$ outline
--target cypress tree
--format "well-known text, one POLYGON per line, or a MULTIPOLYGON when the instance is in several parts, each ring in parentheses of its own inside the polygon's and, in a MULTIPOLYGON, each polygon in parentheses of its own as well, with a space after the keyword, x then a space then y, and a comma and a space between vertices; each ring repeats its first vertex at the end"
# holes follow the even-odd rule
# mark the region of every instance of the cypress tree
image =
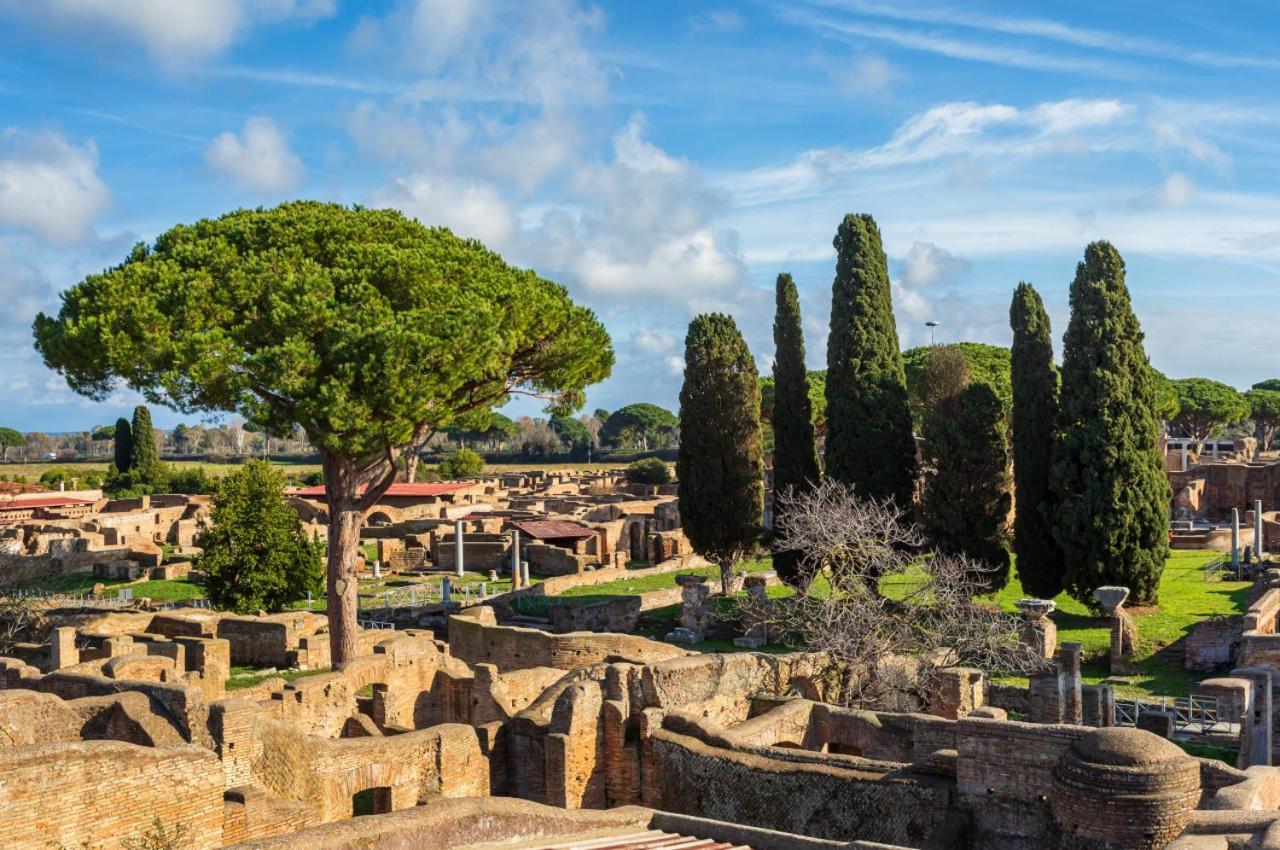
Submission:
MULTIPOLYGON (((776 310, 774 326, 775 357, 773 367, 775 399, 772 409, 774 440, 773 462, 774 522, 778 522, 779 510, 776 494, 803 492, 816 484, 820 475, 816 449, 798 293, 791 274, 778 274, 776 285, 776 310)), ((773 567, 784 582, 801 587, 807 583, 801 573, 800 553, 793 551, 778 551, 773 554, 773 567)))
POLYGON ((130 468, 139 482, 155 485, 160 477, 160 463, 151 416, 148 408, 142 404, 135 408, 131 425, 132 445, 130 463, 130 468))
POLYGON ((1008 469, 1009 457, 1006 439, 1003 405, 989 384, 975 381, 945 397, 936 400, 925 412, 923 428, 924 456, 927 468, 921 511, 924 526, 940 551, 965 555, 979 564, 981 570, 968 578, 984 592, 996 592, 1008 582, 1010 559, 1006 544, 1008 515, 1012 501, 1008 469))
POLYGON ((760 538, 763 503, 763 470, 759 383, 755 362, 732 317, 721 314, 702 314, 690 323, 686 339, 684 380, 680 395, 681 438, 677 463, 678 489, 682 526, 695 551, 720 567, 722 589, 726 594, 733 568, 760 538))
POLYGON ((843 219, 833 243, 838 253, 832 298, 826 384, 827 422, 825 461, 827 475, 856 489, 863 497, 895 499, 902 507, 911 505, 916 476, 916 457, 903 368, 892 308, 887 265, 878 228, 870 214, 848 215, 843 219))
POLYGON ((1123 259, 1111 244, 1099 241, 1088 245, 1070 291, 1071 316, 1064 342, 1059 425, 1050 482, 1055 497, 1053 529, 1068 568, 1068 588, 1074 598, 1093 607, 1092 590, 1103 585, 1126 585, 1135 604, 1154 604, 1168 551, 1169 486, 1164 472, 1155 413, 1155 381, 1143 347, 1143 336, 1125 285, 1123 259))
POLYGON ((114 455, 113 462, 117 472, 124 473, 131 470, 133 446, 130 421, 122 417, 117 419, 114 430, 114 455))
POLYGON ((1012 431, 1015 501, 1013 549, 1017 559, 1017 571, 1022 585, 1027 594, 1046 599, 1053 599, 1065 588, 1066 578, 1062 552, 1054 537, 1051 526, 1053 503, 1050 485, 1050 471, 1059 401, 1059 375, 1053 360, 1050 322, 1039 293, 1025 281, 1016 287, 1010 309, 1010 320, 1013 336, 1011 356, 1012 404, 1012 431))

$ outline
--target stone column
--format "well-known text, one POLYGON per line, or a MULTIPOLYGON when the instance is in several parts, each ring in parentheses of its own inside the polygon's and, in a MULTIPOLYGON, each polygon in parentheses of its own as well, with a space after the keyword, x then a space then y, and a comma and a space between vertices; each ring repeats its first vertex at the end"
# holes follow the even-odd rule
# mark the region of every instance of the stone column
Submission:
POLYGON ((1094 597, 1111 620, 1111 634, 1110 665, 1113 672, 1120 672, 1133 654, 1136 638, 1136 627, 1123 605, 1130 592, 1129 588, 1116 586, 1102 586, 1094 590, 1094 597))
POLYGON ((769 604, 767 597, 765 577, 760 575, 750 575, 744 581, 749 600, 744 616, 745 634, 734 639, 734 646, 754 649, 764 645, 768 640, 768 625, 765 619, 769 604))
POLYGON ((444 577, 441 582, 441 603, 447 605, 451 603, 452 584, 449 577, 444 577))
POLYGON ((685 643, 696 643, 705 639, 705 630, 710 620, 710 614, 707 603, 710 590, 705 576, 685 574, 679 574, 674 578, 682 589, 681 616, 680 625, 665 637, 669 641, 685 643))
POLYGON ((1059 651, 1060 673, 1062 680, 1061 690, 1063 698, 1062 723, 1081 724, 1083 717, 1081 670, 1082 643, 1063 643, 1059 651))
POLYGON ((1264 550, 1264 543, 1262 513, 1262 500, 1254 500, 1254 533, 1253 550, 1256 561, 1261 561, 1264 550))
POLYGON ((1232 671, 1229 677, 1249 680, 1251 686, 1247 704, 1242 715, 1240 766, 1271 765, 1272 745, 1272 672, 1262 668, 1240 668, 1232 671))
POLYGON ((79 664, 79 651, 76 646, 76 629, 72 627, 60 627, 53 630, 51 637, 49 660, 51 670, 59 670, 79 664))
POLYGON ((464 574, 464 522, 460 519, 455 522, 455 575, 461 578, 464 574))
POLYGON ((520 532, 516 529, 511 529, 511 562, 512 590, 520 589, 521 585, 520 550, 520 532))
POLYGON ((1184 440, 1181 447, 1181 471, 1185 472, 1188 468, 1188 443, 1184 440))
POLYGON ((1020 642, 1030 647, 1037 657, 1053 658, 1056 651, 1056 624, 1048 617, 1056 608, 1056 603, 1051 600, 1025 598, 1017 602, 1016 606, 1024 618, 1019 633, 1020 642))
POLYGON ((1240 565, 1240 521, 1239 510, 1236 508, 1232 508, 1231 519, 1231 564, 1234 569, 1238 569, 1240 565))
POLYGON ((942 669, 939 673, 938 692, 931 700, 932 714, 949 719, 957 719, 968 715, 983 705, 984 687, 984 675, 980 669, 955 667, 942 669))

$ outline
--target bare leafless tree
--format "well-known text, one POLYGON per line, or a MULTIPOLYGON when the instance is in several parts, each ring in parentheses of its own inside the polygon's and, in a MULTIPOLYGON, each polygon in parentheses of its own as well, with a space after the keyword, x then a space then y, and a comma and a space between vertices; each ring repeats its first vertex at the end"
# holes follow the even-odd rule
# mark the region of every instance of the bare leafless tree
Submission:
POLYGON ((846 705, 908 709, 927 705, 942 668, 971 665, 992 674, 1026 674, 1043 668, 1045 662, 1018 640, 1019 617, 990 604, 973 600, 987 568, 966 558, 923 550, 924 537, 894 503, 861 498, 838 482, 826 481, 807 493, 782 495, 783 504, 775 548, 801 551, 815 578, 806 591, 784 599, 746 602, 744 620, 797 647, 817 652, 829 660, 827 673, 838 686, 838 700, 846 705))

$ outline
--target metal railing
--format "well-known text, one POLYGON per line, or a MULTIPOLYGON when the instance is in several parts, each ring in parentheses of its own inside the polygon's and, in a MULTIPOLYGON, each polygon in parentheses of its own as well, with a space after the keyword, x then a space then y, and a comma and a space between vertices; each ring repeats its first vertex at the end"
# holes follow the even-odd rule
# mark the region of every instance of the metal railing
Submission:
POLYGON ((357 619, 358 626, 365 629, 380 629, 395 630, 395 624, 389 621, 366 619, 357 619))
POLYGON ((1202 733, 1214 731, 1228 732, 1236 719, 1229 716, 1216 697, 1191 696, 1187 697, 1167 697, 1122 699, 1115 698, 1116 726, 1135 726, 1142 713, 1159 711, 1173 714, 1175 732, 1190 730, 1202 733))

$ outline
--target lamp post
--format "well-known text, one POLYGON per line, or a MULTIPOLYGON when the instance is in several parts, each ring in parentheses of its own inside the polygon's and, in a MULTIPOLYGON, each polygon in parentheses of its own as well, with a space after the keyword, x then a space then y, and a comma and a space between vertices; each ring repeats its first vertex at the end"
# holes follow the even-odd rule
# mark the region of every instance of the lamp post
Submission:
POLYGON ((925 324, 930 330, 930 343, 931 347, 935 345, 935 329, 941 324, 940 322, 931 320, 926 322, 925 324))

